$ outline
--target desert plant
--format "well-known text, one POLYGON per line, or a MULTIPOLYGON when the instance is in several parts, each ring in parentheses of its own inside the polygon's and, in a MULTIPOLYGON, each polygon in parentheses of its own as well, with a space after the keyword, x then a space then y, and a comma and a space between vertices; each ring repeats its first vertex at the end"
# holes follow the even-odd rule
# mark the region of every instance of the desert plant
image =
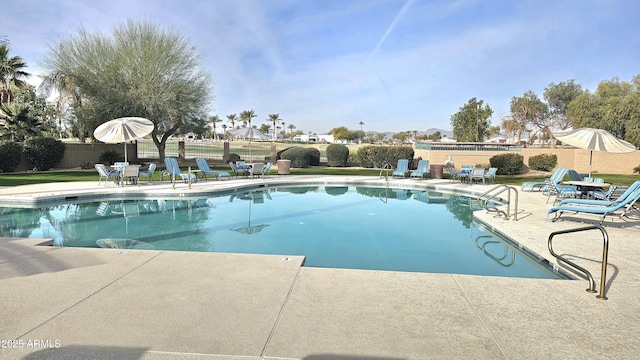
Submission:
POLYGON ((305 150, 309 155, 309 165, 312 166, 319 166, 320 162, 320 158, 321 154, 319 150, 315 148, 304 148, 305 150))
POLYGON ((63 159, 66 146, 62 141, 53 138, 43 137, 38 137, 34 138, 31 138, 25 141, 23 149, 26 156, 38 171, 47 171, 59 164, 62 159, 63 159))
POLYGON ((290 166, 294 168, 305 168, 309 166, 310 162, 310 152, 306 151, 306 149, 301 147, 291 147, 281 153, 280 157, 283 159, 290 160, 291 162, 290 166))
POLYGON ((496 155, 490 158, 491 167, 497 167, 497 175, 514 175, 519 174, 524 166, 524 157, 521 155, 513 153, 507 153, 503 154, 496 155))
POLYGON ((106 150, 101 153, 101 154, 99 158, 99 163, 103 163, 108 165, 113 164, 120 159, 124 158, 121 154, 114 150, 106 150))
POLYGON ((633 173, 640 173, 640 165, 639 165, 633 169, 633 173))
POLYGON ((557 155, 553 154, 540 154, 538 155, 532 156, 528 159, 528 163, 529 167, 533 170, 544 171, 550 171, 557 166, 557 155))
POLYGON ((326 149, 326 154, 329 166, 336 167, 342 167, 346 166, 349 156, 349 148, 342 144, 329 144, 326 149))
POLYGON ((5 140, 0 142, 0 172, 14 172, 17 168, 21 161, 22 151, 22 146, 18 143, 9 140, 5 140))
POLYGON ((394 167, 395 167, 399 159, 407 159, 411 161, 414 155, 414 151, 412 147, 404 146, 364 146, 357 150, 356 160, 362 167, 369 168, 382 168, 387 163, 394 167))
POLYGON ((229 156, 229 161, 234 162, 240 160, 241 160, 241 156, 235 153, 230 153, 229 156))

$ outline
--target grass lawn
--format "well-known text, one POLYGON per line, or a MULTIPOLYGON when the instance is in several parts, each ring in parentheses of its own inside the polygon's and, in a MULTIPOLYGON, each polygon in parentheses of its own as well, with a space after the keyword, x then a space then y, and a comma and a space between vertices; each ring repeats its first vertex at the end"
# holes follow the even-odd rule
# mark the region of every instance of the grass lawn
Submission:
MULTIPOLYGON (((84 181, 98 181, 98 174, 94 169, 90 170, 50 171, 48 172, 28 172, 0 174, 0 186, 13 186, 42 183, 84 181)), ((380 169, 348 168, 333 168, 316 167, 304 169, 293 168, 289 171, 293 175, 335 175, 380 176, 380 169)), ((593 176, 604 178, 605 182, 617 185, 629 185, 640 179, 640 175, 597 174, 593 176)), ((520 186, 524 181, 544 181, 544 177, 510 176, 497 176, 495 182, 497 184, 504 184, 516 186, 520 186)), ((222 171, 229 171, 229 167, 214 167, 211 169, 222 171)), ((158 169, 154 175, 154 180, 159 180, 160 172, 158 169)), ((447 178, 448 174, 443 174, 447 178)), ((275 174, 274 170, 271 174, 275 174)))

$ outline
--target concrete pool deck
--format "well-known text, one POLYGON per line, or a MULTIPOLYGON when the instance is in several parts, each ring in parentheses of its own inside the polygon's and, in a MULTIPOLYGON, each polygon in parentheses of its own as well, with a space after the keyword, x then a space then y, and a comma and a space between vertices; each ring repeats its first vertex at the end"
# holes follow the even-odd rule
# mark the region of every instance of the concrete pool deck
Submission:
MULTIPOLYGON (((636 359, 640 349, 640 222, 615 220, 605 222, 610 241, 606 300, 597 299, 595 294, 586 292, 587 281, 575 274, 577 280, 547 280, 458 275, 315 268, 303 267, 303 257, 142 250, 65 248, 39 246, 45 239, 2 238, 0 257, 0 358, 5 359, 348 359, 583 359, 587 358, 636 359)), ((143 192, 148 196, 187 196, 218 189, 308 181, 320 184, 336 183, 386 185, 385 179, 367 177, 313 176, 275 176, 265 179, 197 182, 189 190, 186 184, 177 184, 175 190, 168 182, 120 188, 112 185, 98 187, 95 182, 43 184, 0 189, 0 203, 40 201, 44 199, 112 193, 126 194, 143 192)), ((519 192, 518 221, 506 221, 482 210, 474 213, 479 220, 556 264, 546 247, 550 232, 586 226, 578 221, 546 222, 546 213, 550 206, 542 194, 519 192)), ((554 242, 556 251, 592 271, 599 291, 602 236, 598 230, 560 236, 554 242)), ((469 185, 440 180, 389 179, 389 186, 451 188, 481 194, 492 185, 469 185)), ((596 217, 579 216, 592 222, 596 217)))

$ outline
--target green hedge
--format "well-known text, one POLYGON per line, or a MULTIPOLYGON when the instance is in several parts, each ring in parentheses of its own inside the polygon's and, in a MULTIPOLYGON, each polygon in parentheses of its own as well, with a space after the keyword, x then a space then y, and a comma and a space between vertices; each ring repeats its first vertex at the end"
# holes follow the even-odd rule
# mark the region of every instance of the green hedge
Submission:
POLYGON ((539 155, 531 156, 528 160, 528 164, 529 168, 533 170, 544 171, 550 171, 557 166, 557 154, 541 154, 539 155))
POLYGON ((345 167, 347 163, 349 156, 349 149, 347 146, 340 144, 329 144, 326 149, 326 154, 329 166, 334 167, 345 167))
POLYGON ((23 149, 20 144, 10 140, 0 141, 0 172, 15 172, 20 163, 23 149))
POLYGON ((356 160, 363 168, 382 168, 388 162, 392 167, 396 167, 397 163, 399 159, 407 159, 412 162, 414 155, 414 151, 412 147, 404 146, 370 146, 365 146, 358 149, 356 156, 356 160))
POLYGON ((280 154, 280 159, 291 160, 290 166, 293 168, 305 168, 309 166, 311 161, 311 156, 309 151, 304 148, 300 147, 292 147, 287 149, 280 154))
POLYGON ((496 155, 490 158, 491 167, 494 167, 498 169, 497 172, 498 175, 516 175, 521 173, 524 166, 524 157, 521 155, 513 153, 502 154, 496 155))
POLYGON ((309 157, 309 165, 312 166, 319 166, 320 164, 320 160, 321 154, 319 149, 313 148, 304 148, 307 153, 308 151, 309 157))
POLYGON ((63 158, 66 146, 62 141, 53 138, 43 137, 37 137, 25 141, 23 150, 29 160, 34 166, 37 171, 47 171, 59 164, 63 158))

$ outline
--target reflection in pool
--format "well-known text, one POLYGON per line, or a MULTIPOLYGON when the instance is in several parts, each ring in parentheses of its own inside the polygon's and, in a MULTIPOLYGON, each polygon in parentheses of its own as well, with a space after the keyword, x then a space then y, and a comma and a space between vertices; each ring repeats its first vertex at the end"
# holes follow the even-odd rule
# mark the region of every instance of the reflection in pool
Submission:
POLYGON ((562 277, 520 250, 510 242, 486 231, 473 223, 473 211, 479 209, 474 198, 425 190, 413 190, 367 187, 317 186, 313 187, 275 187, 203 198, 116 200, 89 202, 65 203, 34 209, 0 208, 0 230, 3 236, 42 237, 53 238, 56 246, 96 247, 296 255, 306 255, 305 266, 383 270, 546 278, 562 277))

